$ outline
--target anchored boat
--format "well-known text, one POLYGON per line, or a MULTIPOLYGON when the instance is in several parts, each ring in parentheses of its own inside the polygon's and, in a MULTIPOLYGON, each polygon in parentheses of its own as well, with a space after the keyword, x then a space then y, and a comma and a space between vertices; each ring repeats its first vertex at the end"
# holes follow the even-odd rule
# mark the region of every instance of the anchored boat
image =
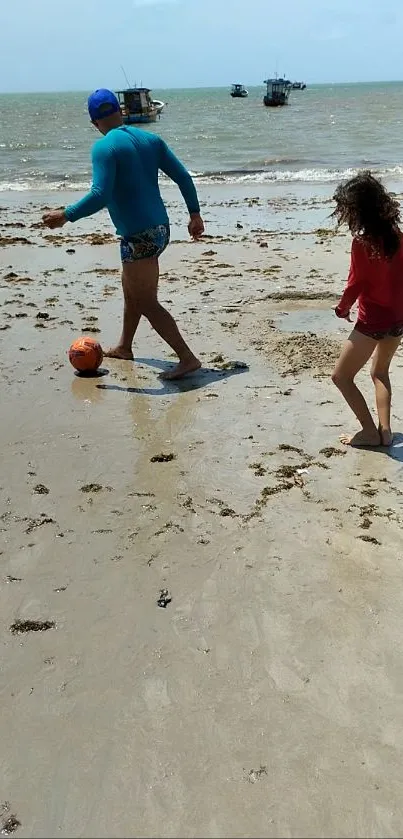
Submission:
POLYGON ((232 98, 244 98, 248 97, 248 90, 241 84, 233 84, 231 88, 231 92, 230 94, 232 98))
POLYGON ((140 88, 134 87, 115 92, 118 97, 124 122, 126 124, 134 124, 138 123, 142 124, 155 122, 162 111, 164 104, 158 100, 152 100, 150 93, 150 89, 142 87, 140 88))
POLYGON ((283 78, 279 78, 274 78, 265 80, 266 88, 266 94, 263 100, 265 106, 272 107, 282 106, 287 105, 292 85, 289 80, 283 78))

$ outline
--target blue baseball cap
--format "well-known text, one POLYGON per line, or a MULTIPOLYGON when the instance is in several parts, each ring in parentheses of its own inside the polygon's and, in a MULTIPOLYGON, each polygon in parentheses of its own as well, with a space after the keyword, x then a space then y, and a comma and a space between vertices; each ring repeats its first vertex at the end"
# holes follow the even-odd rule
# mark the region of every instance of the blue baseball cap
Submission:
POLYGON ((106 118, 119 111, 120 111, 120 104, 115 94, 111 91, 107 89, 97 89, 88 97, 88 110, 90 117, 93 122, 106 118))

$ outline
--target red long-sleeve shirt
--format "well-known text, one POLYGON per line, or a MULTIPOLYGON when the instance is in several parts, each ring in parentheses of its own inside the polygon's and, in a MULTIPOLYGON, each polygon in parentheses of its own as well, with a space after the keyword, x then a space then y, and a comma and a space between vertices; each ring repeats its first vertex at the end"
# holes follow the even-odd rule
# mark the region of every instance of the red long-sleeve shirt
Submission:
POLYGON ((354 238, 351 250, 351 263, 346 288, 336 309, 336 313, 340 318, 348 315, 353 304, 358 300, 358 323, 370 331, 381 331, 399 325, 403 325, 403 237, 402 235, 399 250, 390 258, 374 255, 368 245, 359 238, 354 238))

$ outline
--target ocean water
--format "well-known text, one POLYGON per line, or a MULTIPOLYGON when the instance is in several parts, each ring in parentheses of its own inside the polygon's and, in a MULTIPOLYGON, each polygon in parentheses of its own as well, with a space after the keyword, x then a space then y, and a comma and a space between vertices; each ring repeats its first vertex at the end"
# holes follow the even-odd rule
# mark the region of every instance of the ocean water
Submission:
MULTIPOLYGON (((337 181, 365 167, 398 182, 403 175, 403 83, 391 83, 314 86, 291 93, 289 106, 270 110, 263 106, 264 86, 251 88, 248 100, 232 100, 228 89, 154 90, 152 95, 168 103, 160 121, 143 129, 158 132, 172 147, 200 182, 230 182, 234 183, 291 182, 323 183, 337 181)), ((13 190, 83 189, 89 185, 91 178, 90 147, 98 135, 89 122, 86 110, 86 93, 0 95, 0 191, 13 190)))

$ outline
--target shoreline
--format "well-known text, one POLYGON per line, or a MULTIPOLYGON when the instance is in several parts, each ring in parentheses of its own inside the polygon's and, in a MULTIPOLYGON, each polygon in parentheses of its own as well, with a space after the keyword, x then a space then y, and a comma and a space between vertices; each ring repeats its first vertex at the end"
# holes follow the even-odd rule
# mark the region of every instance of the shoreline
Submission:
MULTIPOLYGON (((397 194, 399 198, 403 198, 403 169, 397 165, 382 168, 378 165, 365 164, 332 170, 328 169, 321 164, 307 168, 286 168, 286 161, 278 160, 279 169, 265 168, 256 170, 245 168, 202 173, 189 170, 198 191, 209 197, 219 191, 232 192, 234 196, 256 196, 256 193, 265 197, 291 195, 301 200, 330 200, 335 190, 340 183, 352 177, 358 172, 368 168, 385 183, 386 187, 397 194)), ((59 181, 38 183, 35 187, 28 182, 0 182, 0 204, 6 202, 11 205, 18 202, 18 195, 22 203, 26 199, 36 204, 45 196, 53 196, 53 200, 57 200, 57 196, 66 196, 66 203, 72 203, 89 190, 91 185, 91 176, 89 172, 82 181, 75 183, 59 181)), ((161 192, 166 195, 168 200, 179 189, 166 176, 160 175, 161 192)))
MULTIPOLYGON (((333 189, 325 185, 314 193, 304 185, 290 185, 290 189, 284 189, 284 185, 234 184, 201 185, 198 189, 203 215, 205 219, 207 236, 224 235, 237 243, 246 242, 245 235, 260 231, 275 234, 283 232, 306 233, 331 226, 330 214, 331 210, 330 202, 333 189)), ((25 215, 35 215, 35 222, 40 223, 43 208, 59 207, 73 203, 81 197, 83 192, 67 191, 43 192, 0 192, 0 225, 3 213, 12 213, 7 227, 12 228, 12 221, 23 225, 25 215), (19 211, 23 217, 18 218, 19 211)), ((188 214, 177 186, 163 183, 160 188, 171 219, 172 238, 187 242, 186 219, 188 214)), ((68 225, 62 230, 63 235, 75 236, 79 231, 115 233, 106 210, 94 217, 83 220, 75 225, 68 225)))

